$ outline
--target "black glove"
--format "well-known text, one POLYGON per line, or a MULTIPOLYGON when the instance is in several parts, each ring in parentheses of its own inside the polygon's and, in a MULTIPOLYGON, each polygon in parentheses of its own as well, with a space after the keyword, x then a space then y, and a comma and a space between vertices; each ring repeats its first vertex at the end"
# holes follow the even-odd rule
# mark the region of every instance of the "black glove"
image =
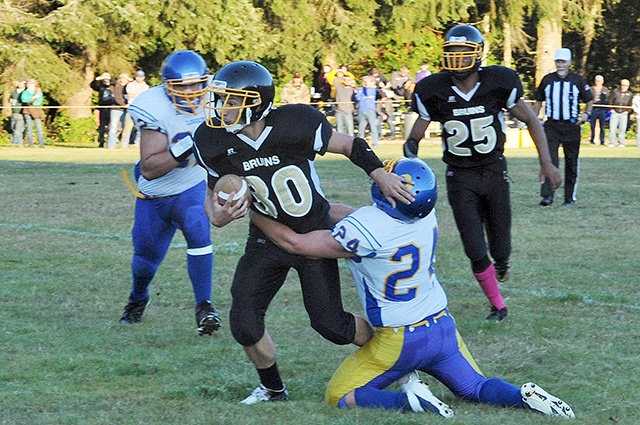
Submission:
POLYGON ((190 136, 185 137, 177 143, 173 144, 169 150, 171 154, 178 163, 180 163, 187 159, 191 155, 193 144, 193 140, 190 136))
POLYGON ((410 138, 404 143, 403 148, 403 150, 405 157, 409 158, 413 158, 417 157, 418 151, 418 141, 412 138, 410 138))

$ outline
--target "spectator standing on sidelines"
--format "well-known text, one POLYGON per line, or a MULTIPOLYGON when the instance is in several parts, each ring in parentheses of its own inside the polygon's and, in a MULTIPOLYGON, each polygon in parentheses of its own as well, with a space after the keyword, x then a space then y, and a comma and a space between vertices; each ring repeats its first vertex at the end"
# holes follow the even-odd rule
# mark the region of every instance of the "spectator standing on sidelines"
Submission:
POLYGON ((114 88, 111 83, 111 76, 107 71, 94 79, 90 84, 90 86, 93 90, 98 92, 98 137, 99 147, 104 147, 105 143, 105 138, 109 128, 110 120, 110 109, 109 107, 115 104, 114 88))
POLYGON ((606 119, 608 111, 608 108, 600 105, 606 105, 610 91, 604 84, 604 77, 601 75, 595 75, 594 84, 590 89, 593 97, 594 98, 593 109, 590 116, 590 125, 591 129, 590 138, 590 143, 595 145, 595 132, 596 124, 599 128, 600 145, 605 145, 605 131, 606 119))
POLYGON ((27 82, 26 88, 20 95, 20 100, 23 106, 22 113, 26 125, 27 137, 29 147, 34 147, 33 132, 34 123, 40 148, 44 148, 45 146, 43 127, 43 122, 45 115, 42 107, 44 98, 42 91, 36 79, 31 77, 27 82))
POLYGON ((379 128, 377 114, 377 101, 379 98, 379 93, 376 87, 375 79, 372 76, 366 75, 362 78, 363 84, 358 89, 354 96, 357 103, 358 119, 358 133, 360 138, 364 139, 367 126, 368 124, 371 138, 371 144, 373 148, 378 148, 379 128))
POLYGON ((415 81, 416 83, 423 79, 424 78, 432 74, 430 70, 429 69, 429 65, 427 61, 423 61, 420 66, 420 70, 417 71, 415 81))
POLYGON ((23 146, 24 132, 24 118, 22 112, 22 103, 20 99, 20 95, 26 88, 27 79, 22 77, 15 83, 15 89, 11 92, 10 99, 12 108, 11 121, 11 144, 22 147, 23 146))
POLYGON ((334 80, 335 92, 335 105, 334 114, 336 125, 336 130, 341 133, 354 137, 354 116, 355 108, 353 100, 354 93, 357 89, 356 81, 350 77, 346 77, 343 70, 338 69, 334 80))
MULTIPOLYGON (((114 149, 117 145, 118 139, 118 135, 122 122, 123 114, 125 113, 127 105, 126 93, 125 89, 128 84, 133 81, 130 77, 128 73, 120 73, 117 83, 114 87, 114 98, 116 107, 110 109, 109 131, 108 135, 107 146, 110 149, 114 149)), ((128 137, 126 141, 122 137, 121 144, 121 148, 128 148, 129 142, 128 137)))
POLYGON ((392 72, 390 82, 391 88, 397 96, 401 97, 405 97, 407 87, 409 83, 415 83, 415 81, 411 75, 409 67, 405 65, 398 70, 392 72))
POLYGON ((280 95, 280 100, 282 105, 295 103, 302 104, 309 104, 310 100, 310 89, 304 82, 300 73, 296 72, 293 77, 293 79, 284 86, 280 95))
MULTIPOLYGON (((581 136, 581 125, 585 123, 592 112, 593 98, 590 88, 581 76, 568 70, 572 61, 572 51, 567 48, 558 48, 555 54, 556 72, 551 72, 544 76, 534 94, 535 102, 533 109, 538 115, 544 101, 547 119, 544 124, 544 128, 549 147, 549 152, 554 165, 559 166, 559 158, 558 154, 559 146, 563 146, 565 162, 564 206, 574 206, 577 199, 579 155, 581 136), (586 104, 584 111, 580 113, 580 101, 586 104)), ((541 193, 542 199, 539 205, 544 207, 552 205, 554 199, 555 187, 548 179, 541 184, 541 193)))
POLYGON ((632 93, 629 89, 630 83, 628 79, 622 79, 619 87, 613 90, 610 94, 607 103, 614 106, 611 111, 611 117, 609 123, 610 132, 609 133, 609 148, 615 147, 616 135, 618 139, 618 147, 624 148, 629 117, 633 100, 632 93))
MULTIPOLYGON (((125 88, 125 98, 127 99, 127 103, 130 104, 136 99, 139 94, 149 89, 149 87, 145 80, 146 76, 145 72, 139 69, 135 74, 134 80, 128 83, 125 88)), ((131 135, 134 125, 130 113, 125 112, 124 123, 122 134, 122 143, 130 143, 131 135)), ((136 131, 136 135, 134 144, 139 145, 140 141, 140 131, 136 131)))

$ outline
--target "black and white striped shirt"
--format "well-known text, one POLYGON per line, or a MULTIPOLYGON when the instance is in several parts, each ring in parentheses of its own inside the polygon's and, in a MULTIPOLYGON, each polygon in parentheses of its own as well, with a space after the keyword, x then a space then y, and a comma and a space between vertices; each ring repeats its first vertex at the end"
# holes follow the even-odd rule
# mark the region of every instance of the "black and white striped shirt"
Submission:
POLYGON ((557 71, 546 75, 541 82, 534 94, 535 101, 546 102, 545 109, 545 115, 552 121, 577 123, 580 113, 580 101, 586 103, 593 100, 593 96, 588 85, 582 77, 575 73, 569 72, 567 76, 562 79, 558 76, 557 71))

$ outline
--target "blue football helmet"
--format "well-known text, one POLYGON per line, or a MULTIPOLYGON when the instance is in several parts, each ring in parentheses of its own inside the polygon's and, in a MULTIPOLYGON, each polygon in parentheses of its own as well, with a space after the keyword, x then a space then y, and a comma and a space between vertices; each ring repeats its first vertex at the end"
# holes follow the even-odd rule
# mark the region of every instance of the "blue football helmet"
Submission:
POLYGON ((482 59, 484 47, 484 40, 482 35, 479 30, 472 26, 468 25, 457 25, 446 33, 443 52, 443 69, 451 72, 453 76, 460 80, 464 80, 471 74, 479 69, 482 59))
POLYGON ((405 221, 413 221, 425 217, 434 209, 437 198, 437 189, 436 178, 433 172, 425 162, 417 158, 400 158, 386 163, 384 168, 388 172, 393 173, 411 180, 411 183, 407 185, 415 192, 414 200, 411 204, 407 205, 400 202, 396 202, 396 207, 392 208, 377 184, 373 183, 371 190, 373 200, 378 206, 381 209, 391 217, 405 221))
POLYGON ((207 126, 214 128, 224 128, 230 132, 236 133, 251 123, 264 119, 272 109, 275 95, 275 87, 273 78, 267 69, 260 64, 252 61, 236 61, 223 66, 215 75, 209 89, 209 94, 204 107, 207 126))
POLYGON ((199 54, 190 50, 181 50, 170 54, 165 60, 162 66, 162 74, 165 90, 174 105, 179 112, 194 115, 200 112, 198 109, 202 104, 207 89, 209 74, 205 61, 199 54))

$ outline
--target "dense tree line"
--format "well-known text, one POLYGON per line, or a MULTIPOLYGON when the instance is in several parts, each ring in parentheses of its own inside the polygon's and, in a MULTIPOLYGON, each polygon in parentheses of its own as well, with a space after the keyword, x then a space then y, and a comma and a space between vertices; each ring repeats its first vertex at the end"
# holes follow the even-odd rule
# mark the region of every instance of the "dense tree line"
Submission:
MULTIPOLYGON (((229 61, 247 59, 261 61, 272 71, 281 86, 293 72, 301 72, 309 79, 323 63, 337 64, 348 62, 358 75, 374 65, 387 73, 407 63, 414 71, 423 60, 428 60, 434 69, 438 69, 442 36, 449 27, 460 22, 475 24, 486 35, 487 62, 505 64, 519 71, 530 89, 553 65, 553 51, 562 44, 573 49, 575 57, 574 67, 590 79, 599 72, 613 85, 622 77, 640 83, 640 10, 634 0, 238 0, 4 0, 0 5, 0 61, 1 65, 0 84, 6 100, 15 80, 20 76, 37 77, 51 105, 90 105, 92 93, 87 84, 100 72, 133 72, 137 67, 147 70, 152 83, 158 83, 157 75, 163 58, 173 50, 187 48, 195 50, 204 56, 213 71, 229 61)), ((87 108, 70 111, 77 116, 87 112, 87 108)))

